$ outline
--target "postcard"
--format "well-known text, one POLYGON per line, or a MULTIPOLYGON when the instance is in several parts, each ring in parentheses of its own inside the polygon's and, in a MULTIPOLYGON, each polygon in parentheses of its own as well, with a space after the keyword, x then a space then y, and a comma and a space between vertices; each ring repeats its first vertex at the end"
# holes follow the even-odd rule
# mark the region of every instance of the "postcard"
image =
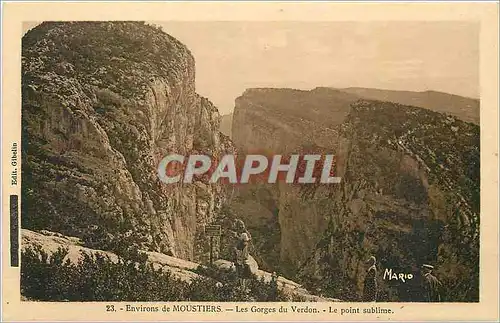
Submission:
POLYGON ((8 3, 3 4, 2 41, 2 313, 4 321, 363 321, 498 320, 498 3, 182 2, 8 3))

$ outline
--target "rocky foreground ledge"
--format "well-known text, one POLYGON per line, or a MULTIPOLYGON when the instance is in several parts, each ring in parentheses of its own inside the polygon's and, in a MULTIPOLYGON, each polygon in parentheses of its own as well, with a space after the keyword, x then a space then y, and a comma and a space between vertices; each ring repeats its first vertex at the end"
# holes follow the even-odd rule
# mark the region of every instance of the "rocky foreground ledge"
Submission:
MULTIPOLYGON (((82 251, 88 254, 94 255, 99 253, 108 256, 111 261, 118 262, 119 258, 116 254, 108 251, 87 248, 83 246, 81 240, 77 238, 65 236, 58 233, 44 230, 37 232, 25 229, 21 229, 22 241, 21 246, 23 250, 30 247, 39 246, 49 254, 56 252, 60 247, 68 249, 68 253, 65 259, 73 263, 77 263, 82 256, 82 251)), ((156 269, 161 268, 170 271, 176 278, 189 283, 201 275, 195 272, 201 264, 155 252, 145 252, 148 257, 148 262, 153 264, 156 269)), ((312 295, 299 284, 283 277, 277 277, 278 281, 278 287, 289 295, 298 296, 306 301, 315 302, 337 302, 341 300, 312 295)), ((252 270, 258 279, 264 279, 265 282, 270 282, 272 278, 272 274, 259 269, 257 264, 252 257, 252 270)), ((220 259, 214 262, 214 265, 221 270, 234 270, 231 262, 223 259, 220 259)))

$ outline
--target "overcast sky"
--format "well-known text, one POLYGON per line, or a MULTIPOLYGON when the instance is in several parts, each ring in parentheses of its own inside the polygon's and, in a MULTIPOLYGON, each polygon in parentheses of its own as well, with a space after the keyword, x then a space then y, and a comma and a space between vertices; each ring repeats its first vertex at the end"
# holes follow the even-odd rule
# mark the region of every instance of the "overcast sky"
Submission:
POLYGON ((479 98, 479 24, 455 22, 247 22, 153 22, 162 26, 163 30, 181 41, 190 49, 196 60, 196 85, 198 93, 208 98, 218 107, 221 114, 230 113, 234 107, 234 101, 247 87, 286 87, 302 89, 309 89, 319 86, 344 87, 364 87, 418 91, 433 90, 479 98))

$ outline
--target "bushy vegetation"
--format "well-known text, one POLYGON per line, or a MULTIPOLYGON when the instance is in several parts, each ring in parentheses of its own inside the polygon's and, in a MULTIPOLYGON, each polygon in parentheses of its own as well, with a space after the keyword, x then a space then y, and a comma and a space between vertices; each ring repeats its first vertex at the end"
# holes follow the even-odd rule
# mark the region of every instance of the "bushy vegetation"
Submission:
POLYGON ((479 127, 433 111, 385 102, 360 101, 354 105, 349 117, 342 126, 342 136, 352 139, 347 170, 340 185, 341 192, 349 192, 340 197, 340 201, 326 201, 321 210, 330 214, 331 222, 319 244, 315 255, 322 266, 320 280, 308 282, 309 276, 302 277, 301 281, 310 291, 319 285, 325 295, 346 300, 359 300, 362 293, 362 284, 365 268, 362 263, 372 254, 378 259, 379 301, 421 301, 422 295, 419 267, 424 263, 432 263, 435 267, 434 275, 443 283, 444 302, 471 302, 479 300, 479 193, 480 177, 479 127), (409 282, 383 280, 384 268, 390 268, 397 272, 411 273, 416 277, 409 282), (363 199, 366 210, 356 212, 349 206, 353 199, 363 199))
MULTIPOLYGON (((405 153, 417 156, 426 165, 430 184, 439 185, 443 191, 451 191, 456 195, 462 196, 465 202, 463 206, 468 212, 479 214, 480 208, 479 192, 480 184, 480 171, 479 126, 459 120, 453 117, 421 108, 400 105, 387 102, 369 101, 361 101, 354 106, 345 128, 349 129, 345 135, 358 137, 358 142, 366 144, 366 151, 369 147, 388 148, 398 151, 406 147, 405 153)), ((384 191, 396 190, 402 186, 397 183, 389 183, 384 191)), ((366 167, 367 171, 373 168, 366 167)))
POLYGON ((150 78, 160 77, 181 81, 181 76, 172 66, 183 68, 192 61, 191 54, 184 45, 158 28, 142 22, 119 21, 111 22, 90 22, 45 22, 27 32, 23 39, 22 53, 23 57, 23 73, 30 84, 40 84, 37 73, 32 71, 56 72, 60 75, 75 77, 83 84, 91 84, 103 88, 107 88, 125 98, 136 98, 144 93, 146 81, 150 78), (38 61, 32 58, 39 57, 38 61))
POLYGON ((187 284, 172 277, 169 271, 156 270, 145 262, 136 262, 131 259, 126 260, 121 257, 118 262, 113 262, 108 256, 101 254, 90 254, 82 252, 80 258, 77 263, 73 263, 68 259, 64 260, 68 253, 67 249, 62 248, 50 255, 38 247, 25 249, 22 254, 21 277, 21 294, 29 299, 45 301, 139 301, 168 300, 180 300, 185 297, 187 284))
POLYGON ((90 254, 82 252, 79 260, 75 263, 67 259, 68 250, 61 248, 50 255, 38 246, 24 250, 22 254, 21 277, 21 294, 29 300, 50 301, 261 301, 287 301, 287 296, 278 287, 276 281, 266 282, 254 278, 249 281, 247 291, 241 291, 235 272, 222 272, 215 268, 200 267, 197 271, 200 276, 189 283, 174 277, 169 271, 154 267, 151 263, 147 263, 143 254, 131 255, 127 258, 119 257, 118 261, 113 261, 109 256, 102 254, 90 254))

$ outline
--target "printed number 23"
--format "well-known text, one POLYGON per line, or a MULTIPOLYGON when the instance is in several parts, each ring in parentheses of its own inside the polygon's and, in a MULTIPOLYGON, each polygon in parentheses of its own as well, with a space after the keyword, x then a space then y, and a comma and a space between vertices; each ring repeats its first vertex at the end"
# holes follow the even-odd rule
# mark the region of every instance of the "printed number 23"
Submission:
POLYGON ((115 311, 114 306, 115 305, 106 305, 106 311, 109 312, 113 312, 115 311))

